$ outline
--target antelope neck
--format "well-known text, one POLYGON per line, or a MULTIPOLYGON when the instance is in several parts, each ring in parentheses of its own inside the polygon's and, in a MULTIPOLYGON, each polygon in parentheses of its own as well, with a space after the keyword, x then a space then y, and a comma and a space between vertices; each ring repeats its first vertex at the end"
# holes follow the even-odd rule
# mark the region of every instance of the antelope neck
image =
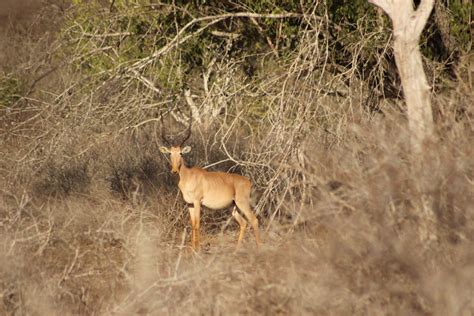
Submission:
POLYGON ((179 173, 180 179, 184 174, 189 168, 185 165, 185 162, 183 158, 181 156, 179 169, 179 173))

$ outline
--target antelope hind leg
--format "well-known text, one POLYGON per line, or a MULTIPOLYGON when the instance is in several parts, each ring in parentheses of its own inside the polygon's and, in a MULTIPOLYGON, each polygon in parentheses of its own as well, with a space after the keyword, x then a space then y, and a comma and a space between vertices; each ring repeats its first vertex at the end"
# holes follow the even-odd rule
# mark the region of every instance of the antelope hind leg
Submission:
POLYGON ((238 250, 241 244, 247 225, 247 221, 240 215, 236 209, 235 205, 232 214, 233 216, 239 224, 240 228, 240 230, 236 247, 235 251, 236 250, 238 250))

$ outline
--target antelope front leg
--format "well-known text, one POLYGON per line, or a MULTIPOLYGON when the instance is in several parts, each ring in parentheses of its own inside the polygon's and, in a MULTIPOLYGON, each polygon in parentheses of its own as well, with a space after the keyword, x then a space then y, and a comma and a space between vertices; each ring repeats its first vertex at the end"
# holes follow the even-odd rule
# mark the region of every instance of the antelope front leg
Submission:
POLYGON ((195 248, 196 239, 195 228, 195 208, 193 207, 189 207, 190 220, 192 228, 191 239, 191 245, 194 250, 195 248))
POLYGON ((195 245, 194 249, 197 251, 199 251, 200 243, 200 212, 201 206, 200 202, 195 202, 194 205, 194 217, 195 221, 194 225, 195 241, 195 245))

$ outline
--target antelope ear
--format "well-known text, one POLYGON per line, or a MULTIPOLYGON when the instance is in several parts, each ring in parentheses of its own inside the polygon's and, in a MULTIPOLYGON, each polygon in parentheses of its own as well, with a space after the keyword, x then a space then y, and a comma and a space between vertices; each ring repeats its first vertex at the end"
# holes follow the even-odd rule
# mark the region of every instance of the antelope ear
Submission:
POLYGON ((160 146, 159 148, 160 152, 165 154, 170 153, 170 150, 166 147, 164 146, 160 146))
POLYGON ((184 147, 181 151, 182 154, 185 154, 190 152, 191 150, 191 146, 188 146, 184 147))

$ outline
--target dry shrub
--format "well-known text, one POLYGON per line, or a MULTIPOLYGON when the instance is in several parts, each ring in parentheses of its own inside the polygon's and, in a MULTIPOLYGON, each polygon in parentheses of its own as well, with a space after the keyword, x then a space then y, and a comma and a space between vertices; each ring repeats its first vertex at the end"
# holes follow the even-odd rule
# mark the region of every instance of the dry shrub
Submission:
POLYGON ((67 160, 61 163, 48 162, 37 176, 40 179, 32 186, 36 194, 50 196, 55 196, 59 197, 73 193, 86 193, 90 182, 90 176, 88 173, 88 161, 81 161, 67 160))
POLYGON ((122 157, 119 161, 111 163, 111 174, 107 179, 110 184, 110 189, 114 192, 121 194, 123 198, 128 198, 136 192, 150 191, 151 188, 156 188, 158 185, 160 180, 158 176, 158 163, 150 157, 134 157, 127 160, 122 157), (137 161, 136 162, 137 158, 141 160, 137 161))
MULTIPOLYGON (((459 140, 458 133, 467 133, 464 123, 452 124, 452 130, 426 149, 422 158, 410 155, 403 119, 397 114, 388 114, 363 125, 353 124, 345 140, 328 150, 324 139, 309 137, 303 146, 303 169, 298 165, 287 166, 300 174, 300 182, 285 195, 280 214, 273 219, 263 216, 264 244, 260 250, 254 249, 252 236, 248 232, 242 251, 232 254, 237 230, 235 226, 227 227, 222 236, 217 232, 230 214, 217 220, 218 225, 214 228, 215 219, 209 218, 203 226, 204 250, 199 254, 191 254, 187 245, 186 210, 179 197, 175 197, 176 187, 170 183, 138 203, 123 201, 111 195, 105 183, 84 196, 67 196, 40 206, 25 198, 3 196, 3 207, 7 209, 3 222, 2 252, 5 263, 2 267, 3 310, 7 312, 41 310, 59 314, 181 314, 224 313, 247 314, 322 314, 334 315, 399 314, 470 314, 471 310, 472 273, 473 199, 470 181, 473 175, 471 135, 459 140), (16 261, 30 263, 14 265, 16 261)), ((110 155, 116 158, 124 149, 135 150, 125 145, 110 155)), ((168 172, 166 159, 154 157, 163 164, 161 171, 168 172)))

